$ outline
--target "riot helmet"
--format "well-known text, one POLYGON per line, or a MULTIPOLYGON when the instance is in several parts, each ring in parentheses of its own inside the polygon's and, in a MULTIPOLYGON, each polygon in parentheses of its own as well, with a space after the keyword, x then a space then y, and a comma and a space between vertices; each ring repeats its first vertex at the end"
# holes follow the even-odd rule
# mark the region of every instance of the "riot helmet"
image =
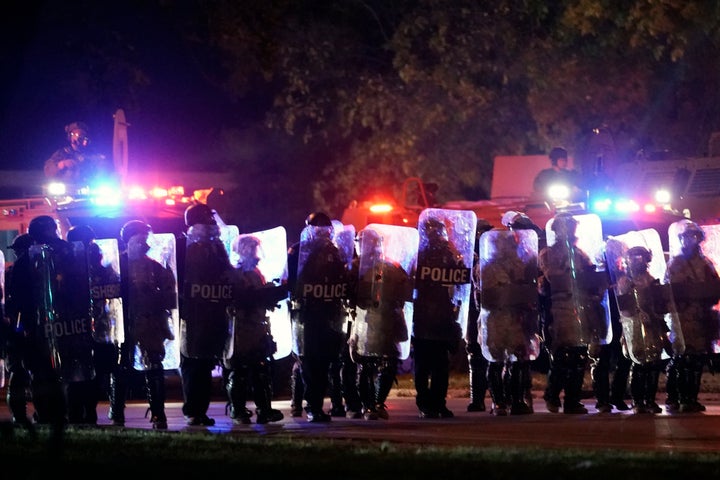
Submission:
POLYGON ((90 139, 88 134, 89 130, 87 126, 84 122, 73 122, 65 126, 65 130, 68 140, 74 149, 77 150, 86 147, 89 143, 90 139))
POLYGON ((424 235, 427 239, 430 244, 435 243, 440 240, 447 240, 448 236, 445 224, 441 221, 435 218, 429 218, 423 222, 421 226, 421 230, 424 235))
POLYGON ((42 215, 32 219, 28 227, 28 233, 35 241, 43 243, 53 239, 59 239, 60 237, 58 233, 58 225, 52 217, 47 215, 42 215))
POLYGON ((258 264, 260 259, 258 253, 258 249, 261 243, 261 242, 256 236, 250 235, 239 236, 236 242, 236 251, 239 257, 239 266, 246 270, 251 270, 258 264))
POLYGON ((138 220, 131 220, 123 225, 121 229, 120 235, 122 240, 128 245, 130 240, 133 236, 140 234, 150 234, 152 231, 152 227, 148 224, 142 221, 138 220))
POLYGON ((314 212, 309 214, 305 222, 306 226, 327 227, 331 227, 333 226, 332 222, 330 218, 326 213, 322 212, 314 212))
POLYGON ((572 240, 576 239, 575 233, 579 222, 569 213, 560 213, 554 217, 551 227, 552 230, 558 238, 572 240))
POLYGON ((630 248, 625 254, 626 264, 631 273, 646 271, 648 266, 652 259, 652 252, 643 246, 636 246, 630 248))
POLYGON ((28 250, 30 246, 34 244, 34 241, 31 235, 24 233, 16 236, 13 241, 9 248, 13 250, 16 256, 20 255, 22 252, 28 250))
POLYGON ((703 241, 705 238, 705 234, 701 227, 696 223, 692 221, 688 220, 682 220, 678 234, 678 238, 682 240, 683 237, 694 237, 698 243, 703 241))
POLYGON ((215 218, 215 211, 206 204, 198 203, 188 207, 185 211, 184 215, 186 227, 190 227, 197 224, 210 225, 217 225, 217 222, 215 218))
POLYGON ((567 159, 568 155, 567 150, 561 147, 554 147, 549 154, 549 157, 553 166, 557 165, 559 159, 567 159))
POLYGON ((382 239, 379 233, 371 228, 365 228, 358 233, 358 240, 361 251, 359 255, 363 256, 376 257, 382 254, 382 239))
POLYGON ((79 225, 77 226, 73 226, 68 232, 66 238, 68 242, 82 242, 85 246, 91 243, 97 238, 93 229, 88 225, 79 225))

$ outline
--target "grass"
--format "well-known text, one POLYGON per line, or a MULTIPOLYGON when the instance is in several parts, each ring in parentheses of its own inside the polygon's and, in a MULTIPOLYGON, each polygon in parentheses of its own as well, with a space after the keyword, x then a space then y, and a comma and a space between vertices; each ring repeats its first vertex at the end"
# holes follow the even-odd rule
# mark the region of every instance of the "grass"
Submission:
POLYGON ((671 462, 667 453, 647 453, 612 451, 551 450, 538 448, 503 448, 443 447, 382 442, 309 439, 286 436, 251 438, 230 435, 192 434, 179 432, 119 431, 110 429, 68 430, 62 444, 53 444, 48 431, 39 431, 35 438, 25 432, 3 435, 0 459, 3 464, 23 467, 15 469, 12 479, 39 478, 46 475, 72 475, 73 479, 95 478, 99 475, 115 478, 126 475, 130 478, 154 475, 187 477, 232 472, 240 476, 250 473, 261 473, 265 475, 290 475, 294 478, 321 478, 332 477, 345 479, 366 478, 467 478, 474 475, 484 479, 514 479, 524 477, 602 479, 640 478, 673 479, 695 475, 716 479, 720 471, 720 460, 716 454, 691 454, 673 455, 671 462))

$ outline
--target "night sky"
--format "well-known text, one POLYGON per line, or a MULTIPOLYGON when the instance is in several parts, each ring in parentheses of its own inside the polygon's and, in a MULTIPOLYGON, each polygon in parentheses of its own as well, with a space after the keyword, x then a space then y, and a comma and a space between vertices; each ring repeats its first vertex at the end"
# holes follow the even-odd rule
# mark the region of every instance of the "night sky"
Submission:
MULTIPOLYGON (((111 19, 94 16, 92 22, 95 30, 102 30, 102 22, 121 23, 135 32, 134 38, 144 40, 144 44, 137 44, 143 69, 147 71, 152 83, 141 96, 142 108, 133 109, 105 97, 99 104, 80 101, 85 93, 80 91, 69 94, 59 87, 59 83, 82 70, 74 67, 89 60, 66 50, 62 44, 67 28, 83 32, 83 25, 74 25, 66 18, 53 19, 48 6, 41 2, 13 2, 12 15, 4 13, 0 35, 0 57, 3 67, 0 82, 0 169, 41 169, 44 161, 65 142, 64 125, 77 120, 85 121, 90 127, 93 148, 111 158, 112 152, 113 115, 116 108, 123 108, 129 123, 129 161, 149 165, 160 164, 191 168, 218 130, 240 114, 217 89, 209 88, 195 66, 183 53, 175 32, 146 12, 141 14, 125 10, 121 19, 117 13, 107 15, 111 19)), ((133 2, 113 2, 125 5, 133 2)), ((49 2, 62 5, 66 2, 49 2)))

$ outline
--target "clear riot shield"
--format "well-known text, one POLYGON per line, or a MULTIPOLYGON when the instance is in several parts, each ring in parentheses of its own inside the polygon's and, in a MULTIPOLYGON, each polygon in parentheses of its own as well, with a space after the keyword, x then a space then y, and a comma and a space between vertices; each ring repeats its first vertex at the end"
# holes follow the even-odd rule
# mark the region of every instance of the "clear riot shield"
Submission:
POLYGON ((233 248, 233 246, 237 241, 239 234, 239 230, 237 226, 233 225, 226 225, 222 224, 224 225, 220 225, 220 239, 222 242, 229 257, 231 265, 236 265, 239 259, 237 253, 233 248))
POLYGON ((34 325, 36 331, 30 336, 36 340, 32 347, 36 350, 38 356, 47 359, 53 370, 57 375, 61 375, 61 357, 58 337, 55 333, 55 324, 60 322, 60 318, 56 314, 54 303, 55 294, 57 290, 55 279, 57 275, 52 251, 48 245, 32 245, 29 249, 29 257, 31 262, 33 298, 37 306, 37 317, 35 321, 27 323, 34 325))
MULTIPOLYGON (((333 239, 340 252, 345 264, 347 271, 350 272, 353 268, 353 263, 357 255, 355 246, 356 244, 356 233, 354 225, 345 225, 338 220, 332 220, 334 234, 333 239)), ((348 337, 352 327, 351 306, 346 303, 345 308, 345 315, 343 329, 348 337)))
POLYGON ((477 217, 473 211, 428 208, 421 212, 418 223, 419 233, 419 245, 415 289, 413 325, 414 332, 427 339, 452 340, 456 337, 448 328, 453 326, 446 322, 452 321, 459 330, 460 338, 465 338, 470 297, 477 217))
POLYGON ((214 227, 203 225, 194 225, 188 229, 185 256, 183 295, 183 311, 180 321, 180 346, 181 354, 189 358, 221 359, 230 334, 230 319, 227 314, 227 308, 233 304, 236 279, 234 270, 225 244, 214 227))
MULTIPOLYGON (((165 370, 174 370, 179 368, 180 360, 180 355, 178 335, 179 330, 179 311, 177 307, 177 300, 178 296, 177 285, 177 274, 176 243, 174 234, 158 234, 152 233, 147 240, 151 248, 147 253, 148 257, 156 261, 163 267, 171 270, 174 277, 174 290, 175 308, 170 309, 170 314, 167 319, 168 324, 167 329, 175 339, 167 339, 163 342, 165 353, 164 358, 162 363, 165 370)), ((147 369, 143 357, 142 353, 136 339, 134 369, 143 371, 147 369)))
MULTIPOLYGON (((5 290, 5 262, 4 253, 0 249, 0 300, 2 308, 2 312, 4 312, 5 296, 4 294, 5 290)), ((0 389, 5 388, 5 364, 4 353, 0 358, 0 389)))
MULTIPOLYGON (((273 288, 273 291, 268 290, 268 294, 274 299, 281 295, 287 297, 286 283, 287 279, 287 235, 284 227, 280 226, 274 228, 248 234, 238 235, 232 245, 232 258, 240 259, 239 246, 243 237, 254 237, 259 243, 257 250, 258 260, 257 267, 265 281, 268 288, 273 288)), ((274 308, 266 311, 271 333, 278 349, 272 356, 276 359, 281 359, 286 357, 290 354, 292 346, 290 320, 290 315, 287 301, 281 299, 276 303, 274 308)), ((234 337, 234 330, 230 338, 234 337)))
POLYGON ((410 349, 410 332, 412 332, 412 306, 413 278, 417 261, 418 231, 414 228, 390 225, 370 224, 359 233, 359 252, 357 301, 356 314, 351 335, 351 342, 359 355, 368 356, 397 356, 401 361, 409 357, 410 349))
POLYGON ((669 351, 680 354, 683 349, 682 335, 670 288, 664 281, 666 264, 659 234, 653 229, 645 229, 607 238, 605 254, 622 326, 625 353, 634 363, 643 364, 669 358, 669 351), (642 251, 634 247, 641 247, 650 253, 650 257, 645 258, 642 251))
POLYGON ((93 321, 92 333, 95 342, 104 343, 122 344, 125 338, 123 320, 122 299, 118 244, 117 239, 97 239, 94 246, 90 246, 88 250, 88 261, 91 285, 93 321))
POLYGON ((55 370, 63 380, 70 382, 87 381, 94 379, 94 372, 92 352, 92 333, 90 313, 90 280, 88 272, 85 247, 82 242, 59 242, 55 246, 41 245, 33 245, 30 250, 35 276, 34 286, 36 297, 40 302, 38 306, 38 325, 40 337, 46 340, 48 348, 47 353, 55 370))
POLYGON ((668 280, 671 285, 685 344, 686 353, 720 353, 720 322, 718 318, 720 307, 716 300, 720 295, 720 287, 716 275, 720 273, 720 225, 700 225, 705 238, 700 244, 702 255, 689 259, 683 258, 679 236, 686 221, 682 220, 670 225, 668 229, 669 251, 669 259, 667 269, 668 280), (712 309, 707 307, 713 303, 712 309))
POLYGON ((345 329, 349 291, 349 272, 347 268, 346 259, 334 242, 334 230, 332 226, 326 227, 308 225, 301 232, 298 256, 298 271, 296 285, 291 295, 292 349, 296 355, 318 354, 327 355, 339 354, 342 344, 346 338, 345 329))
MULTIPOLYGON (((580 321, 571 329, 562 329, 569 336, 560 342, 569 346, 578 344, 599 345, 609 344, 612 340, 612 332, 608 289, 609 287, 604 254, 604 242, 601 219, 595 214, 581 214, 572 216, 577 222, 576 236, 577 240, 574 245, 564 244, 565 261, 569 261, 574 274, 561 281, 562 287, 568 295, 563 298, 553 298, 553 322, 563 321, 566 328, 575 322, 580 321), (594 266, 594 271, 582 267, 583 258, 588 259, 594 266), (600 303, 596 298, 599 294, 600 303)), ((546 223, 546 236, 548 248, 558 243, 553 227, 554 217, 546 223)), ((554 346, 561 346, 556 342, 554 346)), ((560 333, 556 327, 555 332, 560 333)))
POLYGON ((535 361, 540 352, 540 336, 538 326, 538 293, 537 280, 538 236, 534 230, 490 230, 481 235, 478 248, 480 275, 478 286, 481 304, 478 334, 478 341, 482 348, 483 356, 491 362, 535 361))

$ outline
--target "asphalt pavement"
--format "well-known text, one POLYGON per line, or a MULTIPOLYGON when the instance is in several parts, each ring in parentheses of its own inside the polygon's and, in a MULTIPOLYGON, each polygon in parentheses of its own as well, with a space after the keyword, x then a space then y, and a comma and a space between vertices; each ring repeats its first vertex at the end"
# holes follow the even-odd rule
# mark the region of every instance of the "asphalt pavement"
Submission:
MULTIPOLYGON (((499 417, 486 412, 466 412, 468 398, 448 398, 448 407, 456 414, 453 419, 420 419, 413 397, 392 395, 387 402, 390 420, 370 420, 335 417, 328 423, 309 423, 305 417, 294 418, 290 416, 289 400, 277 400, 272 405, 286 415, 280 422, 256 425, 254 415, 250 425, 234 425, 225 410, 226 404, 222 401, 213 401, 208 413, 217 423, 211 427, 186 426, 179 401, 167 401, 168 432, 192 432, 209 434, 293 437, 312 437, 375 442, 394 442, 408 444, 441 445, 496 446, 597 449, 621 449, 637 451, 698 452, 720 452, 720 394, 702 394, 700 399, 708 409, 701 413, 687 413, 635 414, 630 411, 623 412, 599 413, 594 409, 594 401, 588 399, 584 402, 590 413, 579 415, 547 412, 541 392, 534 393, 534 414, 499 417)), ((103 401, 98 408, 99 419, 98 428, 152 429, 146 416, 147 404, 141 401, 132 401, 127 406, 125 427, 113 427, 107 417, 108 403, 103 401)), ((0 405, 0 421, 8 421, 11 416, 4 401, 0 405)), ((327 399, 325 406, 329 409, 330 403, 327 399)))

